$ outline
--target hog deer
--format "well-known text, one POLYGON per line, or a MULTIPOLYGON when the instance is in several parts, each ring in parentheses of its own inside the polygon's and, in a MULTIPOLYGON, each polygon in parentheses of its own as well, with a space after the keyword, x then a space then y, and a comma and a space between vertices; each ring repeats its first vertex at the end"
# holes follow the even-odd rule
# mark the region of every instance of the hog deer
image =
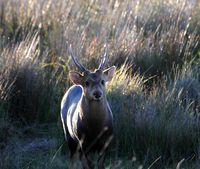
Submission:
POLYGON ((105 88, 106 82, 110 81, 114 74, 116 68, 113 66, 109 68, 104 70, 104 68, 107 62, 107 47, 105 50, 105 54, 101 58, 100 64, 98 68, 91 72, 78 62, 70 46, 69 50, 71 56, 74 63, 80 71, 80 73, 75 71, 69 71, 69 77, 74 85, 70 87, 63 97, 61 104, 61 117, 64 131, 70 152, 70 157, 72 158, 78 149, 83 168, 93 168, 88 156, 92 152, 98 152, 98 168, 102 169, 104 166, 105 153, 112 139, 113 135, 113 117, 112 112, 108 103, 105 92, 105 88))

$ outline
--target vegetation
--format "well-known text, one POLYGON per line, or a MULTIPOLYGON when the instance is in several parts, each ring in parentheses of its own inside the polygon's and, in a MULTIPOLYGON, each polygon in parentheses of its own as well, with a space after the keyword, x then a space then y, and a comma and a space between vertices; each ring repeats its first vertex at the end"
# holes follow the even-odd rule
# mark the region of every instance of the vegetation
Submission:
MULTIPOLYGON (((109 65, 117 65, 116 77, 107 85, 107 95, 113 111, 115 127, 115 136, 106 163, 107 168, 162 168, 169 169, 173 168, 196 169, 200 167, 200 29, 200 3, 195 0, 152 0, 96 1, 88 0, 74 1, 64 0, 60 1, 48 0, 0 0, 0 7, 0 135, 0 168, 4 169, 39 168, 69 168, 68 150, 65 142, 60 119, 60 104, 63 94, 71 84, 68 78, 68 71, 75 68, 68 53, 68 47, 70 43, 79 60, 90 69, 94 69, 98 64, 100 57, 104 50, 104 45, 107 44, 109 51, 109 65)), ((80 167, 80 161, 75 162, 76 169, 80 167)))

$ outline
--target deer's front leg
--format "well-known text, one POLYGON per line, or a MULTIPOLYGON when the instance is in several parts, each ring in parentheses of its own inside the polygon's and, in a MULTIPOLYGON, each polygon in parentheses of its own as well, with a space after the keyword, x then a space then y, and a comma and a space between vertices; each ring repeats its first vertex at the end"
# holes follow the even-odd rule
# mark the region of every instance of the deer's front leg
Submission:
POLYGON ((90 169, 90 167, 89 167, 87 158, 84 153, 81 152, 80 154, 80 158, 82 165, 83 169, 90 169))
POLYGON ((98 158, 98 169, 104 169, 105 167, 104 166, 105 156, 105 152, 104 152, 101 154, 100 155, 98 158))

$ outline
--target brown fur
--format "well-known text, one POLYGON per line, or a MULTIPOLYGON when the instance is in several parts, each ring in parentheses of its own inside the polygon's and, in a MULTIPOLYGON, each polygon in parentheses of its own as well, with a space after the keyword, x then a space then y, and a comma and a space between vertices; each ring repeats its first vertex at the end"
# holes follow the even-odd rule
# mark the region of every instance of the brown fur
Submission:
POLYGON ((100 70, 96 70, 93 72, 86 71, 82 74, 75 72, 70 72, 70 78, 73 83, 77 84, 68 91, 62 102, 63 107, 62 116, 63 124, 67 139, 68 139, 69 148, 71 152, 71 156, 73 156, 79 144, 80 148, 80 154, 83 166, 83 168, 93 168, 89 160, 88 155, 92 152, 97 152, 99 155, 98 164, 98 168, 100 169, 104 168, 104 163, 105 153, 110 142, 112 138, 113 132, 113 120, 112 113, 108 104, 105 93, 105 86, 104 82, 109 81, 112 77, 114 73, 115 67, 111 67, 111 68, 104 71, 100 70), (81 85, 82 91, 80 93, 80 87, 81 85), (71 105, 75 105, 72 109, 71 105))

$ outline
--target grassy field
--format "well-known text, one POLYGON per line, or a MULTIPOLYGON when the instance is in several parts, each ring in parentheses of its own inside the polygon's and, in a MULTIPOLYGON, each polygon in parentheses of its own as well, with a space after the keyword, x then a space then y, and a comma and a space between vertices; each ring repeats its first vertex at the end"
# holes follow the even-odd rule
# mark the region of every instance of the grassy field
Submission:
MULTIPOLYGON (((60 104, 62 97, 71 84, 68 78, 68 71, 76 69, 70 58, 68 50, 69 44, 72 44, 74 51, 78 57, 79 61, 92 70, 96 67, 104 50, 104 45, 107 44, 109 52, 109 66, 116 65, 118 70, 111 82, 107 84, 107 94, 114 116, 115 136, 106 163, 107 169, 196 169, 200 168, 200 4, 198 0, 104 0, 100 1, 90 0, 77 0, 73 1, 67 0, 0 0, 0 7, 0 148, 0 169, 59 169, 70 168, 68 149, 64 139, 60 117, 60 104)), ((80 160, 75 163, 76 168, 80 168, 80 160)))

